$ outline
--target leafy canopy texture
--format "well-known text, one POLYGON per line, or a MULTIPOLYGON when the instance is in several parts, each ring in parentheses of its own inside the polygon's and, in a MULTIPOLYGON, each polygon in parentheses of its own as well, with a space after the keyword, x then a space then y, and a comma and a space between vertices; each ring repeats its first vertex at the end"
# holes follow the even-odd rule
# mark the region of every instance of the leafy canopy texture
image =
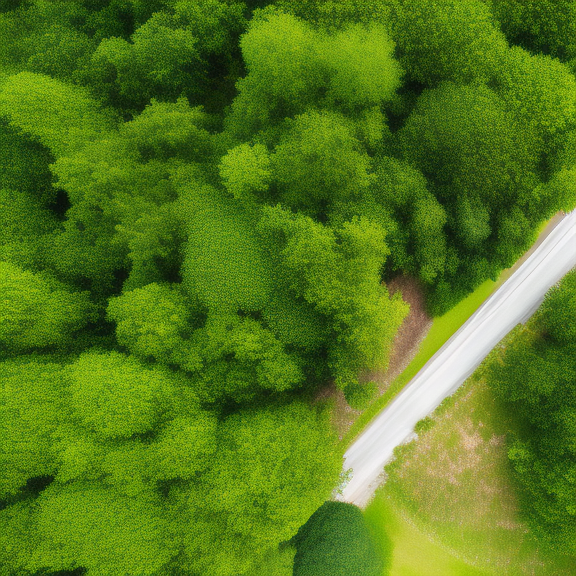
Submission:
POLYGON ((93 309, 86 293, 73 293, 48 276, 44 277, 22 269, 8 262, 0 262, 0 296, 2 303, 0 337, 0 345, 5 350, 23 351, 50 346, 64 345, 70 341, 73 332, 84 327, 93 314, 93 309))
MULTIPOLYGON (((441 315, 522 255, 546 218, 576 208, 576 126, 573 3, 511 0, 7 0, 0 7, 0 576, 35 576, 60 573, 111 576, 287 576, 292 573, 371 574, 384 570, 354 507, 323 505, 336 485, 342 459, 325 394, 334 382, 352 409, 365 409, 376 390, 376 383, 360 383, 363 370, 386 371, 395 336, 409 310, 399 291, 391 297, 386 284, 401 274, 419 282, 430 314, 441 315), (307 536, 296 544, 290 542, 304 523, 307 536)), ((535 534, 564 550, 571 536, 570 404, 558 405, 570 382, 569 325, 555 305, 546 305, 546 324, 532 327, 516 369, 495 376, 502 388, 526 380, 510 396, 535 432, 512 440, 514 460, 535 534), (537 388, 539 402, 527 401, 537 388)))
POLYGON ((408 71, 412 78, 428 86, 433 86, 442 81, 453 81, 467 83, 473 80, 487 81, 492 78, 506 49, 506 41, 501 31, 495 26, 493 17, 489 9, 483 2, 474 0, 405 0, 398 10, 394 31, 402 56, 401 61, 408 71))
POLYGON ((351 504, 327 501, 317 510, 300 529, 293 540, 297 550, 294 562, 294 576, 345 576, 352 573, 362 576, 378 576, 382 574, 383 566, 378 550, 364 521, 362 510, 351 504))

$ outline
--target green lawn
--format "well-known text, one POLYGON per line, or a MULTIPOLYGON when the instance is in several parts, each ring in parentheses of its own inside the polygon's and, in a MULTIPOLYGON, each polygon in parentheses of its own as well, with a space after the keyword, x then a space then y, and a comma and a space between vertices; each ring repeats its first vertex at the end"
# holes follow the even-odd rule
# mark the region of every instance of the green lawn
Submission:
POLYGON ((374 535, 384 535, 386 545, 392 548, 390 564, 382 575, 395 576, 484 576, 488 573, 473 568, 422 533, 392 502, 388 496, 379 492, 373 501, 365 511, 366 522, 374 535))
POLYGON ((497 283, 488 279, 471 294, 443 316, 435 318, 432 325, 419 350, 415 357, 407 367, 393 382, 386 392, 372 403, 359 417, 348 431, 342 440, 342 444, 344 448, 348 447, 366 426, 388 403, 418 372, 490 295, 497 283))

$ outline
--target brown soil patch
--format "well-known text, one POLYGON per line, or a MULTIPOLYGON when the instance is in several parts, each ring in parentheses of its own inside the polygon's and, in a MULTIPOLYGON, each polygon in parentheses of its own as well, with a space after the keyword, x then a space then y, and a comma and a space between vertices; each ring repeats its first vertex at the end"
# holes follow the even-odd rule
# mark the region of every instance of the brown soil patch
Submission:
MULTIPOLYGON (((421 343, 431 326, 433 320, 426 314, 424 295, 420 282, 416 279, 404 276, 398 276, 386 285, 391 296, 399 290, 404 301, 410 305, 410 310, 403 323, 396 334, 391 351, 388 369, 384 371, 373 372, 364 370, 359 376, 360 382, 374 381, 378 386, 378 396, 384 393, 395 378, 405 369, 416 354, 421 343)), ((321 389, 315 398, 316 401, 329 399, 333 401, 332 421, 341 439, 362 412, 351 408, 347 403, 342 392, 331 382, 321 389)))
POLYGON ((403 300, 410 305, 409 313, 400 327, 395 337, 391 351, 388 369, 382 372, 374 372, 366 371, 360 375, 360 381, 366 382, 371 381, 378 383, 380 395, 384 392, 395 378, 407 367, 418 351, 421 342, 428 332, 432 324, 432 320, 426 312, 424 294, 421 284, 417 279, 405 276, 398 276, 387 285, 390 295, 400 291, 403 300))

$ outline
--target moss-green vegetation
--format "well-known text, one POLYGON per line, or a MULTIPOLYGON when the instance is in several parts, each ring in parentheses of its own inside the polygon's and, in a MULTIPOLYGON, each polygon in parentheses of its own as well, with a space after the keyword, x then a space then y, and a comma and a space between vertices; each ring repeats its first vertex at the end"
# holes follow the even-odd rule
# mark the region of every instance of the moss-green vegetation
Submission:
POLYGON ((423 283, 428 311, 439 318, 417 359, 380 402, 386 402, 455 330, 490 290, 490 281, 528 247, 543 219, 576 205, 574 150, 576 119, 571 43, 553 34, 565 28, 544 1, 540 9, 496 1, 361 0, 10 0, 0 2, 0 231, 0 421, 0 575, 27 576, 73 571, 95 576, 218 576, 290 573, 295 550, 286 543, 329 496, 337 481, 342 458, 325 404, 312 401, 328 380, 335 381, 352 407, 368 406, 375 387, 358 383, 361 369, 386 370, 393 338, 408 311, 399 294, 390 297, 385 281, 406 274, 423 283))

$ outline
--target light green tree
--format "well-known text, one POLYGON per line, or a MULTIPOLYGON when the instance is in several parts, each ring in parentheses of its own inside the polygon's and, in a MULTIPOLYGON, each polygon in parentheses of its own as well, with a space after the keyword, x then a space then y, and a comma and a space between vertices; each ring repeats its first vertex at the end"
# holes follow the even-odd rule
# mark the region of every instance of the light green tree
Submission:
POLYGON ((396 90, 400 86, 401 68, 393 56, 395 46, 384 27, 379 24, 372 24, 368 27, 357 24, 329 36, 320 44, 320 57, 327 65, 331 75, 329 87, 326 95, 327 101, 333 104, 341 104, 348 108, 375 106, 391 100, 396 90))
POLYGON ((153 283, 140 288, 125 292, 120 296, 110 299, 107 311, 108 318, 116 322, 116 336, 120 344, 127 347, 132 354, 143 359, 151 357, 158 361, 169 362, 174 351, 181 347, 186 333, 192 331, 189 322, 191 314, 184 296, 179 289, 153 283))
POLYGON ((115 352, 106 352, 88 351, 66 369, 66 374, 70 378, 69 399, 73 417, 103 439, 126 438, 149 431, 156 426, 163 411, 167 409, 167 402, 171 395, 171 382, 166 372, 158 368, 147 368, 131 357, 115 352))
POLYGON ((227 418, 219 430, 219 447, 212 469, 202 478, 200 490, 191 490, 188 504, 218 538, 219 550, 208 555, 202 553, 202 539, 191 540, 186 550, 194 569, 210 576, 236 572, 245 573, 253 563, 261 562, 264 555, 295 534, 299 526, 329 494, 341 468, 341 458, 335 449, 334 439, 323 416, 298 401, 288 405, 241 412, 227 418))
POLYGON ((49 346, 64 346, 72 341, 75 332, 83 328, 90 320, 94 319, 95 307, 90 301, 87 293, 70 292, 64 285, 43 274, 34 274, 8 262, 0 262, 0 298, 2 302, 0 329, 0 345, 5 351, 18 352, 49 346))
POLYGON ((245 143, 231 149, 221 160, 219 167, 220 176, 228 192, 238 200, 244 203, 253 203, 260 198, 265 197, 271 180, 271 171, 269 154, 265 146, 259 143, 252 145, 245 143))
POLYGON ((0 87, 0 116, 7 118, 10 125, 37 139, 57 157, 78 149, 103 135, 114 126, 109 114, 104 112, 83 87, 71 85, 41 74, 22 72, 5 80, 0 87))
POLYGON ((87 568, 90 573, 100 576, 116 574, 139 574, 153 576, 178 552, 159 500, 153 497, 132 497, 124 496, 116 490, 93 483, 78 482, 65 485, 54 485, 43 491, 37 502, 38 507, 37 522, 40 543, 29 560, 27 568, 35 570, 47 567, 53 570, 69 570, 79 566, 87 568))
POLYGON ((64 380, 61 365, 31 360, 27 361, 13 360, 4 361, 0 365, 0 416, 2 441, 0 443, 0 499, 17 494, 30 478, 53 475, 57 467, 57 459, 51 439, 51 434, 66 415, 64 396, 64 380))

